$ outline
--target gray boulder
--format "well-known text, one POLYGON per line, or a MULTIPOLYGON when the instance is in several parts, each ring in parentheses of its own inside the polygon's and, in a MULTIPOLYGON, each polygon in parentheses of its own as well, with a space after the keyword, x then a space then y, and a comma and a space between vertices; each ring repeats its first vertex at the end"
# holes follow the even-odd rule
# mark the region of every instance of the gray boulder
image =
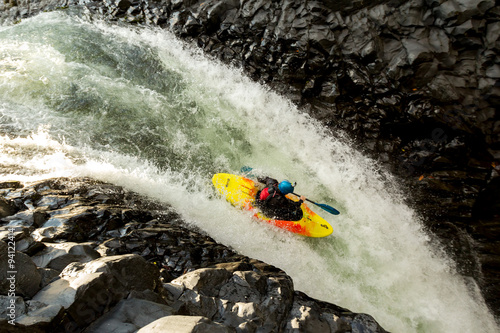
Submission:
POLYGON ((284 274, 278 274, 268 275, 250 270, 241 271, 237 270, 232 272, 224 268, 208 268, 197 270, 186 274, 165 285, 166 289, 177 295, 172 303, 172 307, 180 314, 205 317, 241 331, 254 332, 259 328, 259 332, 271 332, 282 326, 293 301, 293 284, 291 278, 284 274))
POLYGON ((14 251, 15 247, 14 243, 0 241, 0 267, 3 267, 0 271, 0 294, 7 295, 14 290, 16 295, 31 298, 40 290, 41 275, 36 266, 30 257, 22 252, 14 251))
POLYGON ((353 332, 361 332, 372 333, 385 331, 370 315, 354 313, 346 309, 341 308, 328 303, 315 300, 300 292, 295 292, 294 302, 289 314, 284 332, 322 332, 326 333, 353 332))
POLYGON ((64 308, 66 314, 63 325, 69 329, 77 329, 88 325, 114 306, 121 300, 127 297, 131 291, 155 290, 159 285, 159 274, 157 269, 148 263, 141 257, 137 255, 128 255, 100 258, 85 264, 75 263, 68 265, 60 275, 62 278, 49 284, 35 296, 33 300, 50 305, 58 305, 64 308))
POLYGON ((26 305, 22 297, 18 296, 11 297, 4 295, 0 295, 0 331, 6 331, 15 319, 26 312, 26 305))
POLYGON ((0 218, 4 218, 15 214, 18 210, 18 209, 13 202, 4 198, 0 198, 0 218))
POLYGON ((111 332, 118 333, 130 333, 135 332, 141 328, 161 318, 172 314, 172 310, 169 306, 141 299, 132 298, 120 301, 113 309, 101 317, 87 328, 84 332, 87 333, 111 332))
MULTIPOLYGON (((177 315, 186 315, 201 318, 224 325, 223 332, 230 328, 238 332, 325 332, 337 333, 350 331, 355 332, 386 332, 370 315, 354 313, 346 309, 328 303, 315 300, 302 293, 293 291, 292 279, 282 272, 277 270, 272 270, 272 266, 259 264, 255 262, 251 265, 243 263, 220 264, 213 268, 199 269, 188 273, 164 285, 165 291, 165 297, 177 315)), ((169 323, 174 319, 162 318, 155 327, 169 323)))
POLYGON ((165 332, 174 333, 232 333, 235 331, 221 324, 213 322, 207 318, 200 316, 186 316, 176 315, 161 318, 140 329, 137 333, 161 333, 165 332))
POLYGON ((60 272, 70 263, 75 262, 85 263, 101 257, 99 253, 93 249, 93 243, 79 243, 68 242, 64 243, 46 243, 45 249, 41 251, 31 258, 38 267, 50 268, 60 272))
MULTIPOLYGON (((145 202, 133 207, 140 201, 114 186, 75 180, 58 179, 35 183, 26 189, 8 192, 15 200, 37 206, 46 221, 60 217, 66 208, 80 216, 88 216, 76 207, 86 207, 94 217, 96 225, 107 226, 96 230, 80 232, 78 237, 87 237, 88 243, 58 243, 64 240, 69 241, 74 237, 67 228, 55 244, 36 242, 31 235, 32 227, 17 225, 12 232, 4 226, 0 227, 0 239, 14 239, 21 249, 32 254, 39 267, 25 254, 16 251, 16 258, 29 259, 31 270, 22 276, 29 280, 39 275, 38 287, 30 294, 43 287, 31 300, 15 297, 16 326, 0 320, 0 332, 129 332, 158 330, 172 332, 271 332, 301 329, 324 329, 331 332, 358 331, 385 332, 371 329, 375 322, 368 316, 356 314, 338 307, 307 298, 294 291, 291 278, 278 268, 240 255, 202 234, 179 226, 180 217, 167 209, 163 216, 153 212, 158 207, 145 202), (85 198, 113 203, 113 207, 101 207, 85 198), (99 253, 91 249, 100 242, 99 250, 105 257, 92 260, 99 253), (50 195, 45 201, 42 195, 50 195)), ((0 297, 0 306, 7 311, 11 296, 0 297)), ((53 228, 66 228, 65 222, 53 228)), ((9 253, 3 242, 2 253, 9 253)))

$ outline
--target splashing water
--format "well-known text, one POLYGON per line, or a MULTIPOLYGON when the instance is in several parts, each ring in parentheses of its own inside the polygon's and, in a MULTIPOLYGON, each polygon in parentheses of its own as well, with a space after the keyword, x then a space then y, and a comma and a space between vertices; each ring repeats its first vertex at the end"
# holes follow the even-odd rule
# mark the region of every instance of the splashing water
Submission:
POLYGON ((242 253, 282 268, 292 277, 296 288, 316 298, 340 305, 353 311, 369 313, 386 329, 396 332, 496 332, 498 328, 474 284, 457 274, 451 262, 430 244, 428 237, 422 230, 418 216, 403 203, 404 196, 390 176, 381 171, 374 161, 362 155, 344 141, 334 137, 317 122, 297 110, 288 100, 249 80, 238 71, 209 59, 164 31, 115 26, 100 22, 90 23, 63 13, 45 13, 16 25, 0 27, 0 180, 17 179, 26 181, 39 178, 63 176, 88 176, 122 186, 174 206, 188 223, 198 226, 212 237, 242 253), (321 239, 303 238, 257 222, 213 195, 210 180, 214 172, 237 173, 242 165, 250 165, 275 178, 297 181, 296 191, 318 201, 333 205, 343 213, 334 217, 321 210, 315 210, 333 225, 334 235, 321 239))

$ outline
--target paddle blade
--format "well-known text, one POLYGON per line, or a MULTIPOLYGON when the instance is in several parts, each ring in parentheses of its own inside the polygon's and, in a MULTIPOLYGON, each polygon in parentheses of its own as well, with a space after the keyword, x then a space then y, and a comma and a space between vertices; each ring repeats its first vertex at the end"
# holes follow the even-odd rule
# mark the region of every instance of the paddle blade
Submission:
POLYGON ((315 205, 316 205, 328 212, 334 215, 339 215, 340 213, 339 211, 332 207, 328 205, 324 204, 315 203, 315 205))
POLYGON ((253 171, 253 168, 248 166, 243 166, 242 168, 241 166, 240 172, 242 175, 248 178, 256 178, 256 177, 252 171, 253 171))
MULTIPOLYGON (((310 202, 317 206, 334 215, 339 215, 340 213, 339 211, 329 205, 316 203, 316 202, 306 198, 306 201, 310 202)), ((294 194, 296 196, 300 197, 300 195, 295 193, 291 193, 294 194)))

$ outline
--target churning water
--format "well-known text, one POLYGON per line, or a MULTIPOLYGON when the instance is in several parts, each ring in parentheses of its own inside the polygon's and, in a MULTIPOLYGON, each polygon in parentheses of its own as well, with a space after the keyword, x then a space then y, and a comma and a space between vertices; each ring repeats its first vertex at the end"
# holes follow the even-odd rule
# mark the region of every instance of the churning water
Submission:
POLYGON ((313 297, 345 307, 355 312, 370 313, 386 329, 397 332, 495 332, 498 328, 474 285, 456 273, 452 264, 430 244, 417 215, 403 203, 403 194, 394 183, 374 162, 328 132, 318 123, 296 109, 288 100, 249 80, 238 71, 209 59, 164 31, 141 28, 121 27, 98 22, 91 23, 63 13, 46 13, 12 26, 0 27, 0 179, 34 180, 40 178, 62 176, 89 176, 119 185, 173 205, 188 223, 198 226, 216 240, 246 255, 280 267, 293 277, 295 288, 313 297), (331 216, 326 211, 315 210, 335 227, 333 235, 322 239, 311 239, 284 232, 258 222, 214 196, 210 181, 213 173, 220 172, 237 173, 242 165, 249 165, 275 178, 297 181, 296 191, 316 201, 329 204, 342 211, 340 216, 331 216))

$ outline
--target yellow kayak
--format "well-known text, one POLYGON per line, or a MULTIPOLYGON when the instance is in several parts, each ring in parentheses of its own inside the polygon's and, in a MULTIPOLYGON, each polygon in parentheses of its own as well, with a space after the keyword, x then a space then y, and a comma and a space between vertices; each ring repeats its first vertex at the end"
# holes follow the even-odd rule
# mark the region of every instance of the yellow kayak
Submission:
MULTIPOLYGON (((304 202, 301 206, 303 214, 302 220, 296 221, 288 221, 272 219, 265 216, 253 205, 255 200, 256 195, 259 190, 259 186, 252 180, 241 176, 223 173, 218 173, 213 176, 212 181, 214 186, 221 195, 234 206, 246 210, 252 211, 255 217, 278 227, 294 233, 310 237, 326 237, 332 233, 333 229, 329 223, 310 209, 304 202)), ((292 200, 297 201, 299 199, 290 194, 286 196, 292 200)))

